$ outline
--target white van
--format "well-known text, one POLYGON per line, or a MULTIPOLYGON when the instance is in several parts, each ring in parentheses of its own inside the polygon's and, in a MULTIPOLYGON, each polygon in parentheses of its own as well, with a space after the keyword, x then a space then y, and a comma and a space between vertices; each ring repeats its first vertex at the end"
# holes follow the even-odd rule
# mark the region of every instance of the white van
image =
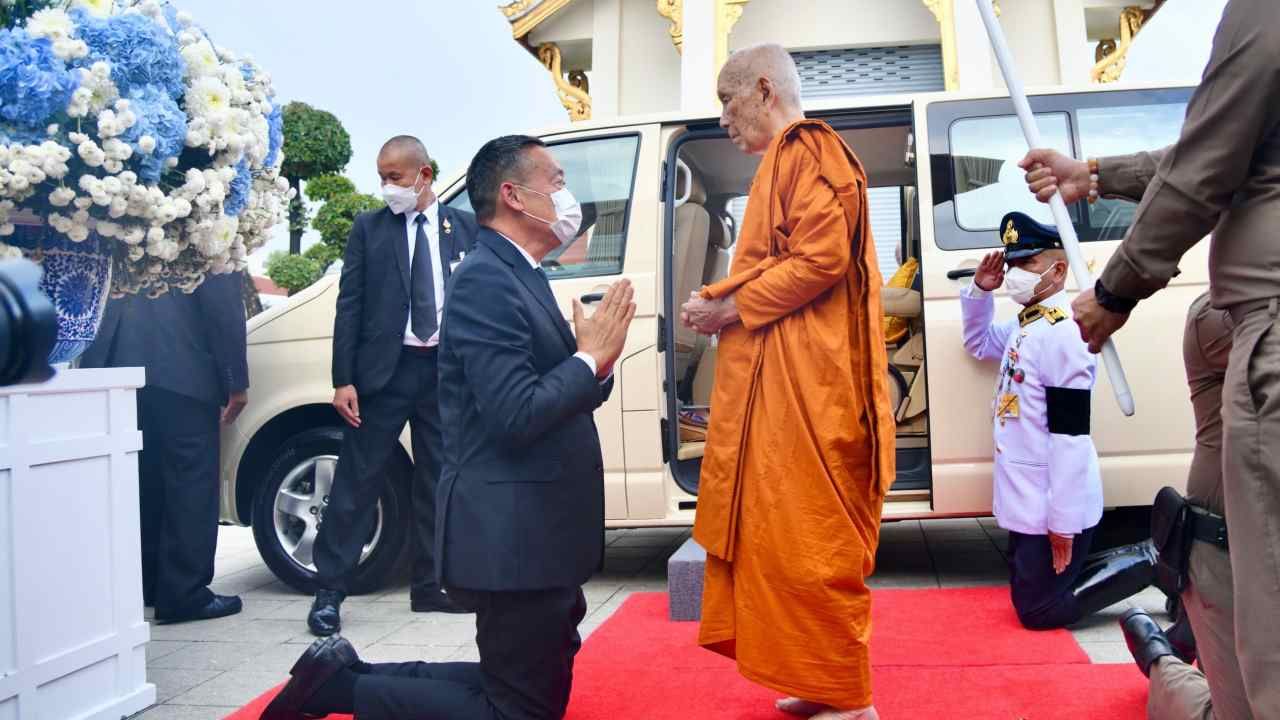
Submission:
MULTIPOLYGON (((724 276, 731 261, 749 184, 759 161, 734 149, 714 117, 665 116, 578 124, 541 135, 565 169, 568 185, 585 206, 580 239, 543 261, 563 312, 569 317, 572 298, 595 301, 610 283, 625 276, 634 284, 638 307, 610 401, 596 412, 605 460, 606 523, 610 527, 691 525, 694 516, 702 449, 699 415, 706 414, 717 355, 715 341, 679 328, 677 303, 701 285, 724 276)), ((848 104, 812 104, 807 113, 832 123, 859 156, 868 172, 873 233, 886 280, 898 273, 898 256, 920 269, 913 283, 905 270, 886 297, 887 310, 896 314, 889 363, 898 421, 898 477, 884 510, 885 520, 990 515, 992 440, 990 406, 995 367, 972 360, 963 349, 958 294, 983 254, 1001 245, 995 228, 1004 213, 1017 209, 1050 223, 1049 211, 1028 193, 1016 163, 1026 149, 1008 97, 942 94, 871 98, 848 104)), ((330 358, 337 276, 333 274, 249 322, 250 404, 223 437, 222 519, 253 527, 262 557, 280 578, 304 591, 312 586, 312 547, 340 448, 341 422, 331 406, 330 358)), ((1094 395, 1093 436, 1100 454, 1108 507, 1148 505, 1160 486, 1183 484, 1193 445, 1193 426, 1180 354, 1184 311, 1208 285, 1204 247, 1190 252, 1171 287, 1143 305, 1116 338, 1138 406, 1134 419, 1120 414, 1104 375, 1094 395)), ((1046 143, 1079 158, 1161 147, 1176 140, 1192 87, 1054 89, 1030 98, 1046 143)), ((407 546, 410 458, 406 431, 363 559, 357 586, 366 590, 382 583, 407 546)), ((1071 207, 1088 264, 1100 272, 1121 239, 1135 210, 1130 203, 1106 200, 1071 207)), ((462 177, 438 187, 442 203, 470 210, 462 177)), ((1001 296, 998 312, 1013 313, 1011 301, 1001 296)))

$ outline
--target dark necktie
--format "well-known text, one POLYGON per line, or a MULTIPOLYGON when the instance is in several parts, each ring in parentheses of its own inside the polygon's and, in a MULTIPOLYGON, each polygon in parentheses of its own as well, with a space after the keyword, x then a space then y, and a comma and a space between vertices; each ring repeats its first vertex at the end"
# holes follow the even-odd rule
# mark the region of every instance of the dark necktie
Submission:
POLYGON ((416 232, 413 258, 411 264, 411 327, 413 334, 426 343, 437 330, 437 312, 430 246, 424 228, 427 219, 425 215, 419 214, 415 221, 417 227, 416 232))

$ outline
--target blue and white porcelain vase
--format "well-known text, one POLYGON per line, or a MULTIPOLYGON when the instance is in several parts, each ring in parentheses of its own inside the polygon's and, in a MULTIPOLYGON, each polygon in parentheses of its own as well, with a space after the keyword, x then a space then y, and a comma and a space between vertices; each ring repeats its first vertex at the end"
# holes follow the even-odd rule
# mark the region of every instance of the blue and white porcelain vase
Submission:
POLYGON ((25 256, 41 265, 43 272, 40 288, 54 304, 58 323, 57 339, 48 359, 51 364, 66 363, 78 358, 94 341, 107 301, 111 285, 113 242, 94 233, 82 242, 75 242, 47 225, 23 224, 17 226, 13 236, 6 238, 7 243, 20 248, 25 256))

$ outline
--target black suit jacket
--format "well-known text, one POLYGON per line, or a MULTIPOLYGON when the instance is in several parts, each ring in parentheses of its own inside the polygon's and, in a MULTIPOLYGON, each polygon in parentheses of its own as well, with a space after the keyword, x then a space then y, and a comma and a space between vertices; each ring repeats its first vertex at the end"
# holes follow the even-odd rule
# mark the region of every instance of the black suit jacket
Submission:
POLYGON ((230 394, 247 389, 249 385, 246 352, 246 325, 240 272, 209 276, 192 294, 174 290, 153 299, 143 295, 130 295, 108 301, 99 331, 94 342, 80 358, 80 367, 144 367, 146 372, 146 385, 172 391, 215 406, 224 406, 230 394))
POLYGON ((604 515, 603 465, 598 435, 592 414, 611 394, 612 379, 602 385, 582 360, 573 357, 577 344, 544 280, 512 244, 492 230, 481 228, 475 248, 453 274, 446 301, 439 357, 441 411, 446 455, 437 500, 436 551, 441 584, 478 590, 511 591, 580 586, 600 567, 603 549, 604 515))
MULTIPOLYGON (((361 214, 354 221, 344 253, 334 327, 332 366, 333 387, 355 385, 359 395, 372 394, 382 389, 390 379, 398 361, 410 310, 410 264, 405 218, 385 208, 361 214)), ((473 215, 440 204, 440 252, 453 262, 474 243, 477 226, 473 215)))

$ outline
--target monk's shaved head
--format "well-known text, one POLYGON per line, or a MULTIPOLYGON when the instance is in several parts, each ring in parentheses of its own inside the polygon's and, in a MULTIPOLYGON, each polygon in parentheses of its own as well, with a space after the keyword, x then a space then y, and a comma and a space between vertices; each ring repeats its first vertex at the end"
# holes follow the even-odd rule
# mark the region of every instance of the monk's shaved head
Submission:
POLYGON ((800 108, 800 79, 794 59, 781 45, 770 43, 751 46, 734 52, 724 66, 720 75, 722 84, 737 92, 741 92, 756 85, 761 78, 769 80, 781 101, 795 108, 800 108))
POLYGON ((800 80, 794 60, 784 47, 776 44, 761 44, 734 52, 721 70, 717 85, 717 94, 723 106, 720 125, 727 129, 731 140, 746 153, 762 155, 772 140, 787 126, 803 117, 800 99, 800 80))

